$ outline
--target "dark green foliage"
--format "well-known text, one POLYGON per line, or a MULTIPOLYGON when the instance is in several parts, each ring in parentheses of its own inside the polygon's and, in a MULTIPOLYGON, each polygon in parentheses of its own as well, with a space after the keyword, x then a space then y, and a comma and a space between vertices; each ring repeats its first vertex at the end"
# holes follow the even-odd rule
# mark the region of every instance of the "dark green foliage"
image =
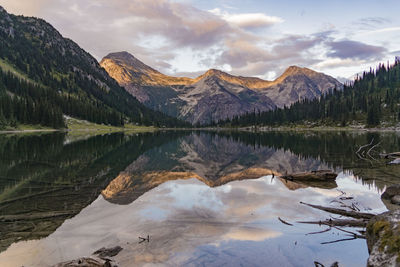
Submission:
POLYGON ((379 65, 376 71, 372 70, 363 73, 362 77, 358 77, 353 84, 349 84, 344 86, 343 90, 334 89, 329 93, 322 96, 318 99, 309 100, 305 99, 295 103, 290 106, 261 113, 257 111, 220 122, 212 125, 236 126, 263 125, 274 126, 294 124, 301 124, 307 121, 320 123, 325 126, 331 124, 344 126, 353 121, 363 122, 369 126, 376 126, 380 124, 382 120, 393 122, 400 120, 400 113, 399 109, 400 101, 400 62, 396 61, 394 65, 389 66, 379 65))
MULTIPOLYGON (((61 122, 50 122, 51 118, 64 114, 93 122, 119 126, 123 126, 126 121, 139 124, 171 127, 180 126, 191 126, 186 123, 147 108, 139 102, 112 79, 93 57, 83 50, 71 40, 63 38, 52 26, 41 19, 10 15, 0 10, 0 59, 4 60, 24 74, 39 85, 26 89, 28 82, 23 82, 19 80, 11 81, 13 83, 2 89, 15 93, 18 97, 12 100, 4 96, 7 102, 23 101, 26 109, 33 107, 39 114, 34 115, 40 117, 31 120, 47 126, 62 127, 61 122), (39 112, 39 106, 43 113, 39 112)), ((24 112, 21 117, 15 118, 17 122, 24 122, 24 112)), ((4 114, 10 124, 12 120, 4 114)), ((7 77, 12 75, 6 73, 7 77)))

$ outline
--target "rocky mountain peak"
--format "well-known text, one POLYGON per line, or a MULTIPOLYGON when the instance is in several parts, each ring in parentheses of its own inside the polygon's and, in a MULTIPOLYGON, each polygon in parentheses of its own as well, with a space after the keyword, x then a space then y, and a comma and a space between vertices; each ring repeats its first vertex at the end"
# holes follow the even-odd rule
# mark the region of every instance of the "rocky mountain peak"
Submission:
POLYGON ((230 76, 229 74, 217 69, 211 69, 207 71, 204 75, 205 76, 218 76, 223 75, 230 76))
POLYGON ((210 69, 206 72, 193 80, 196 82, 205 78, 214 77, 221 78, 225 80, 228 79, 232 78, 233 76, 227 73, 217 69, 210 69))
POLYGON ((150 67, 138 59, 128 52, 124 51, 123 52, 111 53, 102 59, 100 64, 109 74, 112 77, 119 83, 123 85, 131 84, 148 85, 186 85, 192 83, 192 79, 183 77, 173 77, 165 75, 154 69, 150 67))
POLYGON ((307 68, 295 66, 289 66, 285 71, 277 80, 282 80, 288 77, 296 75, 315 76, 319 74, 322 74, 307 68))
POLYGON ((211 69, 207 71, 207 72, 200 76, 195 79, 194 78, 194 82, 197 82, 203 79, 208 79, 212 78, 222 80, 231 84, 246 87, 252 89, 260 88, 264 88, 268 86, 270 82, 255 77, 251 77, 235 76, 220 70, 216 69, 211 69))
POLYGON ((137 72, 146 73, 160 73, 142 62, 131 54, 125 51, 121 52, 111 53, 104 57, 100 63, 102 65, 107 64, 107 62, 112 62, 121 66, 128 67, 128 68, 137 72))

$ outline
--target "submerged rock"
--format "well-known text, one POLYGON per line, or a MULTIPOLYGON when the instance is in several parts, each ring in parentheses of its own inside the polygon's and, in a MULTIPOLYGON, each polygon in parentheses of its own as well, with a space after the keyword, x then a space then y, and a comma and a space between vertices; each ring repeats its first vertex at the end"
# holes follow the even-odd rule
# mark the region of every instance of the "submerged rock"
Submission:
POLYGON ((400 195, 396 195, 391 198, 391 203, 396 205, 400 205, 400 195))
POLYGON ((400 209, 392 211, 386 212, 376 216, 371 219, 367 226, 367 244, 370 255, 368 261, 367 266, 370 267, 400 266, 400 209))
POLYGON ((74 260, 59 263, 53 266, 54 267, 118 267, 118 265, 111 259, 108 257, 113 257, 117 255, 122 249, 120 246, 115 246, 117 247, 107 248, 103 247, 92 254, 97 256, 89 257, 85 257, 74 260))
POLYGON ((114 262, 113 261, 108 259, 104 260, 90 257, 85 257, 79 259, 63 262, 55 265, 52 267, 118 267, 118 265, 114 262))
POLYGON ((400 209, 400 184, 396 185, 394 185, 387 187, 385 191, 381 196, 381 198, 384 203, 389 210, 393 210, 400 209))
POLYGON ((113 257, 117 255, 123 249, 119 246, 115 246, 117 247, 110 248, 106 248, 104 247, 94 252, 93 255, 97 255, 100 258, 113 257))
POLYGON ((335 180, 337 176, 338 175, 330 170, 318 170, 316 171, 307 172, 299 173, 289 174, 281 176, 281 178, 291 181, 320 181, 335 180))

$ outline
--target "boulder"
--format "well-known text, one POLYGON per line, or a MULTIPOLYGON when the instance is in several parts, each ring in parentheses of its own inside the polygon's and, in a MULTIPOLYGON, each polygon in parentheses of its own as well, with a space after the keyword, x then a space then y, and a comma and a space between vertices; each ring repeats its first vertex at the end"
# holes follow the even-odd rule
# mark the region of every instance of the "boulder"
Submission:
POLYGON ((400 267, 400 209, 397 210, 386 212, 373 217, 369 222, 367 226, 367 231, 366 235, 368 248, 370 255, 367 264, 368 267, 395 267, 400 267))

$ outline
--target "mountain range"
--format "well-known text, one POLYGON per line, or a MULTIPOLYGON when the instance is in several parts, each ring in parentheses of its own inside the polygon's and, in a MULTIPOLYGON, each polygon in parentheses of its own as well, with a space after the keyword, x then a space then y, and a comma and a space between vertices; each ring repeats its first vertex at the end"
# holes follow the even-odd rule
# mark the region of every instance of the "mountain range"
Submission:
POLYGON ((269 81, 254 77, 235 76, 216 69, 210 69, 198 78, 174 77, 166 75, 148 66, 127 52, 110 53, 100 61, 100 65, 122 86, 142 103, 151 108, 195 124, 204 124, 229 118, 246 113, 251 113, 255 111, 264 111, 291 105, 293 103, 302 99, 314 99, 326 93, 335 88, 339 89, 343 87, 341 83, 332 77, 306 68, 291 66, 279 77, 273 81, 269 81))
POLYGON ((25 124, 39 124, 56 128, 65 128, 62 114, 101 124, 120 126, 127 122, 139 124, 174 127, 185 127, 195 124, 203 125, 249 113, 266 111, 290 105, 298 100, 317 98, 335 88, 342 88, 342 84, 332 77, 304 68, 290 66, 280 77, 273 81, 268 81, 253 77, 235 76, 212 68, 197 78, 175 77, 166 75, 148 66, 127 52, 112 53, 103 58, 100 63, 92 56, 71 40, 63 37, 55 28, 45 21, 37 18, 11 15, 0 7, 0 129, 20 123, 25 124))

